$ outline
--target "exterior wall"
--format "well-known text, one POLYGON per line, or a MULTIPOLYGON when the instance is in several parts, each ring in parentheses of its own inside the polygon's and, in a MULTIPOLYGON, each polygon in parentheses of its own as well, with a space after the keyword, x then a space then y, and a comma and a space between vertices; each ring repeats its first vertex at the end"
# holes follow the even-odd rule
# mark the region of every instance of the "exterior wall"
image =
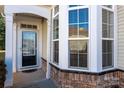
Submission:
POLYGON ((42 8, 43 7, 49 10, 54 6, 52 5, 35 5, 41 7, 42 8))
POLYGON ((46 61, 47 59, 47 22, 44 18, 42 25, 42 56, 46 61))
POLYGON ((117 60, 118 64, 117 62, 118 68, 123 69, 124 69, 124 6, 119 6, 121 5, 117 6, 117 17, 118 23, 117 21, 118 25, 118 33, 117 31, 118 39, 118 62, 117 60))
POLYGON ((97 73, 92 73, 78 72, 66 71, 59 69, 52 65, 50 66, 52 66, 51 69, 51 79, 55 82, 58 87, 75 88, 109 88, 124 87, 124 72, 120 70, 115 70, 111 71, 113 70, 107 72, 97 73))

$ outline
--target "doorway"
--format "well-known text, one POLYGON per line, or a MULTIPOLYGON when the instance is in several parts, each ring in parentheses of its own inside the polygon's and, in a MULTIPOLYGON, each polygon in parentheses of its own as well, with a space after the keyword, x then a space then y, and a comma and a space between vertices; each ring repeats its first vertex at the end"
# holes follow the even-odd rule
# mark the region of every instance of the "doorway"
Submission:
POLYGON ((18 42, 19 40, 18 54, 19 52, 18 57, 18 71, 28 70, 37 68, 39 67, 38 54, 38 32, 37 30, 27 29, 21 29, 19 32, 19 38, 18 42))

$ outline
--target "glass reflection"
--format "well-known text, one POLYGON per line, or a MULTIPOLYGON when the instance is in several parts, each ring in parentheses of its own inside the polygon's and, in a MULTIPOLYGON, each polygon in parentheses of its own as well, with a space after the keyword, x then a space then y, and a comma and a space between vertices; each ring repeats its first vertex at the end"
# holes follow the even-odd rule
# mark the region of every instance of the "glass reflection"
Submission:
POLYGON ((36 43, 35 45, 36 41, 35 43, 36 36, 36 33, 34 32, 23 32, 22 35, 22 45, 23 51, 22 49, 23 56, 28 56, 35 55, 35 51, 36 43))

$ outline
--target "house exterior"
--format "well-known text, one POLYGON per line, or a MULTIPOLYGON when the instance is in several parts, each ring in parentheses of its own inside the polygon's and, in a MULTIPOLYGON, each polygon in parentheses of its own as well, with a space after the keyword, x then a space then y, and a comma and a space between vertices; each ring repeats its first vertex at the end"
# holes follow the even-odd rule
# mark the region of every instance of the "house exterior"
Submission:
POLYGON ((42 68, 46 73, 46 78, 51 79, 55 82, 58 87, 124 87, 124 43, 124 36, 123 38, 124 33, 123 28, 124 30, 124 6, 116 5, 56 5, 25 5, 7 5, 3 6, 0 6, 0 10, 5 19, 6 29, 6 35, 5 42, 6 40, 5 49, 5 62, 7 66, 7 70, 8 72, 6 76, 7 78, 5 83, 5 87, 13 86, 13 73, 16 72, 25 70, 42 68))

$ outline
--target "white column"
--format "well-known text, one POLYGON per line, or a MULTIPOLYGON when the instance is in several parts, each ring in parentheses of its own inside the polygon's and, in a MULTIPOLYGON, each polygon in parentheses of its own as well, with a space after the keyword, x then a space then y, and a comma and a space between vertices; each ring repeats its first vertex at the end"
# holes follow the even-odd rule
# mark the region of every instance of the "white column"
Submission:
POLYGON ((91 5, 93 6, 90 6, 90 14, 89 12, 90 18, 89 17, 90 21, 89 20, 90 27, 90 33, 89 37, 90 35, 90 41, 89 39, 90 45, 90 54, 89 52, 90 58, 89 57, 90 64, 90 71, 93 72, 100 72, 101 70, 101 47, 102 49, 101 44, 101 31, 102 33, 101 28, 101 19, 102 15, 101 14, 100 7, 95 5, 91 5))
POLYGON ((60 5, 59 8, 59 67, 63 69, 67 69, 68 67, 68 6, 66 5, 60 5))
POLYGON ((47 67, 46 78, 49 79, 50 77, 50 71, 51 67, 50 69, 50 63, 49 65, 50 61, 50 29, 51 27, 50 22, 51 24, 50 19, 48 19, 47 22, 47 32, 48 30, 47 35, 47 67))
POLYGON ((16 39, 16 23, 13 23, 13 72, 16 72, 16 56, 17 58, 16 53, 16 44, 17 46, 16 39))
POLYGON ((5 16, 6 15, 5 19, 6 27, 6 42, 5 40, 6 44, 5 42, 6 47, 5 45, 6 50, 5 57, 5 64, 7 65, 6 69, 7 67, 7 72, 5 84, 5 88, 7 86, 12 86, 13 82, 13 74, 12 69, 13 55, 13 14, 7 14, 6 12, 5 16))

